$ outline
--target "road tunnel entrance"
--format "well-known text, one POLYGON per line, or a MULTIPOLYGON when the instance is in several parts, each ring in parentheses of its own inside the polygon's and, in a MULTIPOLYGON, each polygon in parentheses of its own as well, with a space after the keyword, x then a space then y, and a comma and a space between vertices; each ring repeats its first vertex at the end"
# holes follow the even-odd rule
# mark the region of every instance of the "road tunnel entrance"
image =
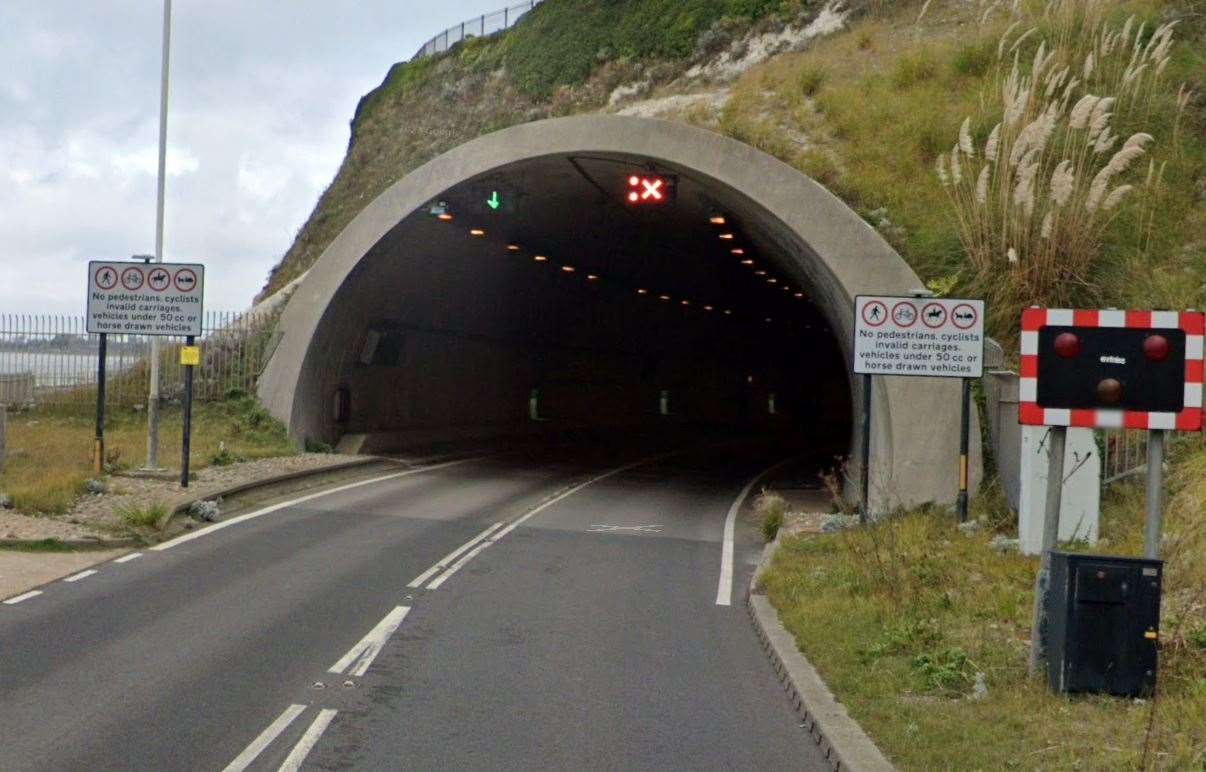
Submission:
MULTIPOLYGON (((444 155, 395 184, 362 212, 325 252, 292 297, 281 319, 282 339, 261 380, 261 398, 298 441, 363 437, 371 448, 572 428, 612 428, 691 424, 746 431, 795 433, 823 454, 846 455, 856 441, 854 387, 846 371, 854 293, 908 291, 920 284, 906 264, 854 213, 797 171, 740 143, 684 125, 598 115, 534 123, 490 135, 444 155)), ((873 482, 882 499, 903 502, 950 499, 928 470, 929 482, 901 476, 953 443, 933 434, 933 423, 958 419, 943 406, 945 383, 909 380, 878 387, 873 482), (894 407, 910 402, 910 417, 894 407), (902 442, 918 442, 902 455, 902 442)))

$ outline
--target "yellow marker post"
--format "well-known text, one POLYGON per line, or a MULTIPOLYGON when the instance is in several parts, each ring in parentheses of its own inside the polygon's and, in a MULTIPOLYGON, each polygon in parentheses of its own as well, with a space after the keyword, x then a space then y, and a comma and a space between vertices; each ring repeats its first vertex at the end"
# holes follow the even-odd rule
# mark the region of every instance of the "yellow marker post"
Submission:
POLYGON ((180 356, 179 363, 183 366, 199 366, 201 363, 201 351, 199 346, 183 346, 180 350, 180 356))

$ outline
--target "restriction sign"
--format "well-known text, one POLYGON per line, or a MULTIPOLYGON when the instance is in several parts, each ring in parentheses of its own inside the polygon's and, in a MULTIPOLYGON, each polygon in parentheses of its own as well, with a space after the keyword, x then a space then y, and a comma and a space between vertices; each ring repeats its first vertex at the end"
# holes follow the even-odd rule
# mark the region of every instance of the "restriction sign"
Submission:
POLYGON ((202 336, 204 266, 197 264, 166 264, 160 263, 138 264, 92 261, 88 268, 87 333, 100 333, 163 336, 202 336))
POLYGON ((867 375, 892 375, 963 378, 980 378, 983 372, 984 324, 984 304, 981 300, 914 298, 881 296, 857 296, 856 303, 853 373, 867 375))

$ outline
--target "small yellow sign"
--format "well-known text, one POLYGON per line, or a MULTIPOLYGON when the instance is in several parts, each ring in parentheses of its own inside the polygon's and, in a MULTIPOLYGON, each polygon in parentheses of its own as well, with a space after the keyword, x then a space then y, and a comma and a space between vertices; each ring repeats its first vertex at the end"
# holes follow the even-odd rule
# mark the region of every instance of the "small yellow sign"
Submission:
POLYGON ((201 352, 200 347, 194 346, 185 346, 180 349, 180 364, 184 366, 198 366, 201 362, 201 352))

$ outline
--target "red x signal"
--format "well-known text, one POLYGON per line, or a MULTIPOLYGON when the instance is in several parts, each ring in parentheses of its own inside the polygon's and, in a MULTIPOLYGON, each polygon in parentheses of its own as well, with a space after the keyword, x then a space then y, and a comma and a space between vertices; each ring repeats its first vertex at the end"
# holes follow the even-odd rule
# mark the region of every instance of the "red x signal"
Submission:
POLYGON ((672 192, 672 181, 666 178, 657 176, 643 176, 633 175, 628 178, 628 188, 627 199, 630 204, 637 205, 653 205, 665 203, 669 200, 672 192))

